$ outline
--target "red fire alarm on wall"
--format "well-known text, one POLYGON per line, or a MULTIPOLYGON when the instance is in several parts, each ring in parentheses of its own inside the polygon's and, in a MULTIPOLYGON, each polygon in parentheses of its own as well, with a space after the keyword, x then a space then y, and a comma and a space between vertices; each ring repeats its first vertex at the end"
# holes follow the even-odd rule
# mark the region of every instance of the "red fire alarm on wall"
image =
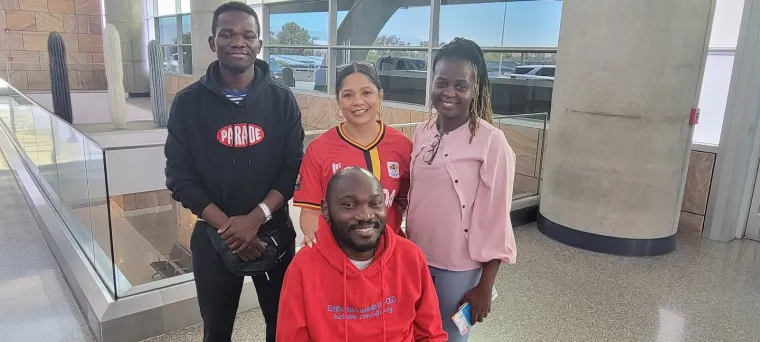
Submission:
POLYGON ((690 110, 689 123, 690 125, 694 125, 698 124, 700 112, 700 109, 695 107, 692 107, 690 110))

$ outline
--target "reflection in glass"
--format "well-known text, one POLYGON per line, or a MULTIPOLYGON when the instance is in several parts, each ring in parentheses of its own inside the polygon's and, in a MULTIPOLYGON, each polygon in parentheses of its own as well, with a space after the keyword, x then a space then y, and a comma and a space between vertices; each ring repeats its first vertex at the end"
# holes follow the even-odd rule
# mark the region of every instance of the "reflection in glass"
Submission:
POLYGON ((180 17, 181 21, 182 39, 175 39, 175 43, 180 44, 191 44, 191 19, 190 15, 184 15, 180 17))
POLYGON ((326 57, 327 49, 321 49, 271 48, 270 51, 270 58, 269 63, 273 78, 290 87, 299 89, 324 92, 326 88, 326 72, 327 64, 326 57))
POLYGON ((54 147, 54 138, 51 124, 52 116, 42 108, 35 105, 31 107, 32 113, 34 118, 35 140, 35 144, 30 148, 25 151, 36 167, 43 182, 43 188, 58 210, 61 213, 62 203, 59 203, 60 199, 59 179, 56 161, 56 153, 54 147))
POLYGON ((492 104, 495 113, 511 115, 529 113, 549 112, 551 108, 551 100, 553 89, 556 53, 509 53, 489 52, 484 52, 489 78, 491 84, 492 104))
POLYGON ((337 45, 407 46, 422 46, 427 47, 429 43, 430 5, 420 5, 420 2, 404 1, 376 1, 355 0, 351 1, 338 1, 338 20, 337 45))
POLYGON ((61 208, 59 212, 64 223, 84 251, 89 261, 93 260, 92 226, 90 214, 90 201, 87 184, 87 174, 85 164, 85 154, 83 142, 84 139, 79 132, 59 119, 51 117, 53 136, 55 143, 55 164, 57 168, 57 175, 59 186, 59 195, 61 202, 61 208))
POLYGON ((422 51, 390 50, 337 50, 336 55, 336 64, 339 65, 356 61, 366 60, 374 63, 384 89, 385 100, 398 102, 425 105, 426 78, 427 74, 427 50, 422 51))
POLYGON ((179 59, 178 46, 174 45, 164 46, 164 52, 163 59, 164 57, 163 65, 165 71, 176 73, 180 73, 180 63, 179 59))
POLYGON ((270 6, 270 27, 271 33, 270 44, 293 45, 326 45, 328 34, 328 1, 312 1, 312 2, 278 5, 274 5, 270 6))
POLYGON ((191 47, 187 46, 180 46, 180 51, 182 51, 183 60, 182 61, 182 73, 187 74, 192 74, 192 51, 191 47))

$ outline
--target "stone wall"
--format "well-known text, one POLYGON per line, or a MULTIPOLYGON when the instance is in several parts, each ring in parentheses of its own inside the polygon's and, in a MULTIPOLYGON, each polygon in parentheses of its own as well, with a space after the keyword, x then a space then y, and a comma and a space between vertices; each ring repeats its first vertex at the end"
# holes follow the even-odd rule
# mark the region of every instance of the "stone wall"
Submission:
POLYGON ((21 90, 50 90, 49 59, 47 48, 47 39, 50 32, 55 31, 62 35, 67 49, 71 90, 93 90, 106 89, 106 83, 103 62, 101 11, 99 0, 1 0, 0 5, 0 27, 4 28, 0 33, 0 75, 13 86, 21 90))

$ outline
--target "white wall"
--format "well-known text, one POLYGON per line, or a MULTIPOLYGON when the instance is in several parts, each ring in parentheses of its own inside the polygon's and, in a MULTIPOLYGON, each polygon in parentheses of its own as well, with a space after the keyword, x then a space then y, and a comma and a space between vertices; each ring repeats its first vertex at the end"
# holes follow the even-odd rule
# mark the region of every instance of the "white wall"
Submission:
MULTIPOLYGON (((75 124, 87 124, 110 123, 111 121, 109 109, 110 105, 107 92, 72 92, 71 97, 75 124)), ((125 113, 127 122, 138 121, 152 121, 153 119, 151 111, 127 103, 125 113)), ((24 93, 30 98, 51 112, 53 112, 52 98, 50 93, 24 93)))
POLYGON ((166 129, 151 129, 153 130, 131 131, 115 131, 96 133, 89 133, 88 136, 97 142, 102 148, 129 147, 135 147, 159 144, 165 143, 168 134, 166 129))
POLYGON ((108 179, 109 195, 118 195, 159 190, 166 188, 164 170, 166 164, 166 160, 163 153, 163 146, 144 148, 126 149, 106 151, 106 163, 108 179))

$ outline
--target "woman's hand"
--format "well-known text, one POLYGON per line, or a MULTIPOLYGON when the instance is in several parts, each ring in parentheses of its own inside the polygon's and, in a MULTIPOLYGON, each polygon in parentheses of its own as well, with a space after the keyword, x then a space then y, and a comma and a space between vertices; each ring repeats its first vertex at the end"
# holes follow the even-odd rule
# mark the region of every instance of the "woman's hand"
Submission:
POLYGON ((300 215, 300 226, 302 231, 304 235, 304 239, 301 245, 301 247, 307 246, 312 248, 317 242, 316 237, 316 233, 319 227, 319 223, 321 212, 318 210, 306 208, 302 208, 300 215))
POLYGON ((479 285, 470 290, 463 298, 460 302, 459 306, 469 302, 471 311, 471 325, 474 325, 478 322, 482 322, 487 316, 491 309, 492 288, 479 285))
POLYGON ((312 231, 307 231, 307 229, 302 229, 302 230, 304 234, 304 238, 302 242, 301 247, 307 246, 311 248, 315 244, 317 243, 316 234, 316 230, 312 231))

